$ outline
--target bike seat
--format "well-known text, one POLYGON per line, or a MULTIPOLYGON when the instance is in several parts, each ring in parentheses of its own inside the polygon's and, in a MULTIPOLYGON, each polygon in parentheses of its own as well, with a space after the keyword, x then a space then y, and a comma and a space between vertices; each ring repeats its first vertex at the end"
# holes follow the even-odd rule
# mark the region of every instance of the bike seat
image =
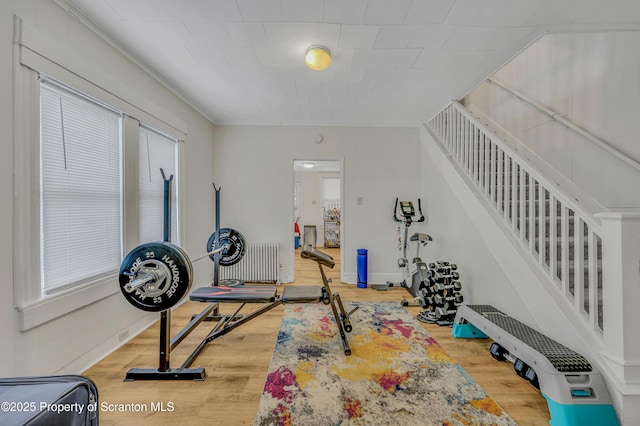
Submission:
POLYGON ((430 235, 422 233, 415 233, 410 237, 410 241, 418 241, 422 243, 426 243, 432 241, 432 237, 430 235))

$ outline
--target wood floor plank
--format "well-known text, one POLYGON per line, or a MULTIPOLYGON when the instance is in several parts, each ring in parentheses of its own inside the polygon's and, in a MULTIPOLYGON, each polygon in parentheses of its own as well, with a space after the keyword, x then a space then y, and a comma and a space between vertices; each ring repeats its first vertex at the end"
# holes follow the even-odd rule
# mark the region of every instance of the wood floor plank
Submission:
MULTIPOLYGON (((205 367, 208 377, 204 382, 182 381, 145 381, 123 382, 126 372, 131 368, 158 368, 158 339, 159 323, 155 324, 109 355, 84 373, 96 382, 99 388, 100 402, 113 410, 100 410, 101 425, 252 425, 277 337, 284 308, 279 306, 209 344, 195 361, 192 367, 205 367), (125 410, 115 404, 138 404, 148 411, 125 410), (161 407, 166 411, 156 411, 161 407)), ((428 324, 422 324, 454 360, 460 364, 519 425, 548 425, 549 414, 546 402, 540 392, 515 375, 510 364, 495 361, 488 352, 490 339, 456 339, 451 337, 451 328, 428 324)), ((354 285, 340 283, 340 249, 325 249, 336 261, 336 268, 324 270, 332 281, 332 290, 340 293, 344 303, 359 301, 389 301, 398 302, 410 296, 406 290, 397 287, 387 291, 375 291, 370 288, 361 289, 354 285)), ((178 367, 209 331, 210 325, 205 323, 196 328, 171 354, 171 367, 178 367)), ((322 282, 316 262, 302 259, 296 254, 296 285, 318 285, 322 282)), ((188 301, 172 311, 172 332, 177 333, 190 319, 192 314, 202 311, 204 304, 188 301)), ((233 313, 235 304, 224 304, 220 306, 224 313, 233 313)), ((420 308, 408 306, 407 310, 415 316, 420 312, 420 308)))

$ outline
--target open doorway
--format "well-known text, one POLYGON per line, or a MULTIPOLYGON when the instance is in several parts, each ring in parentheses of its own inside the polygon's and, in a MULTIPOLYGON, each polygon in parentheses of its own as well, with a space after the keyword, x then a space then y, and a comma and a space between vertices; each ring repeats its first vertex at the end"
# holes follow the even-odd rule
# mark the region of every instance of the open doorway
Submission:
MULTIPOLYGON (((294 160, 293 170, 294 218, 295 223, 294 230, 299 230, 299 235, 296 241, 294 257, 298 259, 302 246, 311 245, 327 252, 333 257, 340 256, 340 251, 343 244, 343 220, 342 203, 343 183, 342 160, 294 160)), ((296 274, 294 267, 294 279, 296 274)))

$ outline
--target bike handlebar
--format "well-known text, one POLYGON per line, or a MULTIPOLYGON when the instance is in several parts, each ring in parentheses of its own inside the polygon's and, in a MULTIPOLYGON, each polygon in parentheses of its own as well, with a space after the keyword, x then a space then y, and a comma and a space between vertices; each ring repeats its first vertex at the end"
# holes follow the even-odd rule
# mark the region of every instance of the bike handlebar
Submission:
MULTIPOLYGON (((395 198, 395 203, 393 217, 394 222, 408 222, 409 224, 414 220, 412 220, 406 216, 404 220, 397 217, 397 210, 399 202, 399 198, 395 198)), ((421 200, 422 199, 418 198, 418 211, 420 215, 420 217, 417 221, 416 219, 415 222, 423 222, 425 221, 425 217, 422 211, 421 206, 421 200)))
POLYGON ((422 222, 426 219, 425 218, 422 212, 421 207, 421 201, 419 197, 418 200, 418 210, 420 214, 420 219, 417 220, 417 222, 422 222))
POLYGON ((401 222, 401 221, 397 216, 397 210, 399 199, 397 198, 396 197, 395 204, 393 218, 394 222, 401 222))

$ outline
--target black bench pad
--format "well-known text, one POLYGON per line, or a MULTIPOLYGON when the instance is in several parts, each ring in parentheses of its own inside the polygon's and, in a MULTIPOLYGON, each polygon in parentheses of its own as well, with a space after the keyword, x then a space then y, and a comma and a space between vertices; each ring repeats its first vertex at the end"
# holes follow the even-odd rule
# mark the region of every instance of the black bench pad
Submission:
POLYGON ((188 297, 193 301, 206 302, 237 303, 267 303, 275 301, 277 292, 276 287, 258 286, 237 286, 232 287, 226 286, 212 286, 208 287, 202 287, 195 290, 188 297))
POLYGON ((282 294, 282 303, 311 303, 318 302, 322 299, 323 295, 322 288, 318 286, 291 286, 285 288, 282 294))
POLYGON ((311 246, 305 246, 301 252, 301 257, 306 259, 310 259, 315 261, 330 268, 333 268, 335 264, 333 257, 321 251, 316 249, 311 246))

